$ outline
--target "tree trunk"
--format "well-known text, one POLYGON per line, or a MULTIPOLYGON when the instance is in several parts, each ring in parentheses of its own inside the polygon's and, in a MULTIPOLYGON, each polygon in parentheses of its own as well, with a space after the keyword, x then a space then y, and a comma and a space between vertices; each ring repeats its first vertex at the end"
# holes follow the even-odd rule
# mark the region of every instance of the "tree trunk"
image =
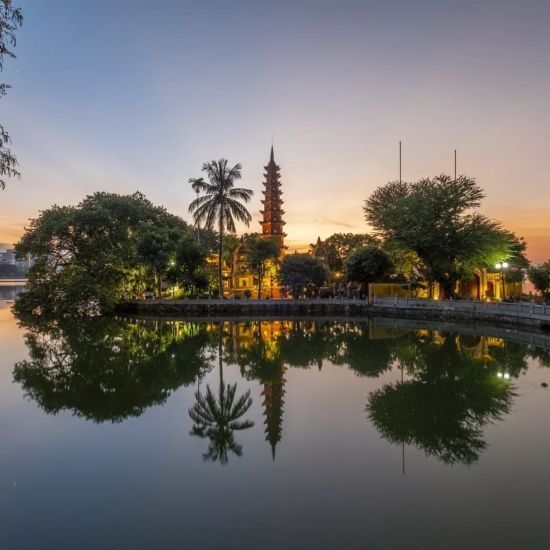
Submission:
POLYGON ((263 276, 261 275, 259 275, 259 285, 257 299, 260 300, 261 298, 261 291, 263 279, 263 276))
POLYGON ((159 298, 162 298, 162 284, 163 280, 162 273, 163 272, 159 273, 159 298))
POLYGON ((218 267, 219 283, 219 298, 222 299, 224 298, 223 290, 222 271, 222 263, 223 241, 223 201, 220 212, 219 233, 220 233, 219 238, 220 242, 219 243, 219 263, 218 267))
POLYGON ((452 279, 446 278, 446 279, 439 281, 440 288, 443 290, 447 299, 456 297, 456 285, 459 279, 452 279))

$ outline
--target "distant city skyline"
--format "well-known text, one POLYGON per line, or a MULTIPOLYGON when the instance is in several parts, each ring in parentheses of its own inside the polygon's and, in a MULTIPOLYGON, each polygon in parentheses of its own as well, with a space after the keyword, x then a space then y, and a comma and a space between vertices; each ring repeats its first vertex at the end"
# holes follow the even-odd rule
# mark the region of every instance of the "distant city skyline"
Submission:
POLYGON ((19 158, 22 181, 8 180, 6 190, 0 192, 0 251, 18 241, 28 220, 53 205, 74 205, 97 190, 125 194, 140 190, 153 202, 193 223, 187 209, 194 196, 187 179, 201 176, 201 163, 222 157, 244 166, 241 186, 255 190, 248 208, 254 218, 249 229, 241 225, 238 231, 259 231, 263 169, 269 160, 272 134, 285 204, 289 252, 305 250, 311 244, 336 232, 369 232, 363 218, 362 203, 378 186, 399 177, 398 141, 403 143, 403 179, 407 181, 454 171, 454 150, 458 150, 458 173, 475 177, 487 195, 480 210, 527 240, 529 258, 538 263, 550 258, 550 186, 546 180, 547 146, 550 136, 550 73, 547 66, 550 55, 550 2, 413 2, 373 3, 361 1, 269 2, 236 1, 202 2, 94 2, 15 0, 26 20, 17 34, 16 59, 7 59, 1 81, 13 86, 3 101, 2 121, 13 139, 12 150, 19 158))

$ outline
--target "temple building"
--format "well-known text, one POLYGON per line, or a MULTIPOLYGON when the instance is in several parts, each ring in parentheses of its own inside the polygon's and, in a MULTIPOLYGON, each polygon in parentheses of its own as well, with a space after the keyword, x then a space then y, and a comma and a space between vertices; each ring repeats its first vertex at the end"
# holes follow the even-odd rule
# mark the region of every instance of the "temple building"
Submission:
MULTIPOLYGON (((261 202, 264 209, 259 211, 262 216, 260 221, 261 229, 258 233, 263 238, 273 238, 277 240, 280 250, 280 260, 284 258, 287 247, 284 243, 285 234, 284 227, 286 223, 283 219, 284 211, 282 207, 284 201, 281 198, 280 166, 275 163, 273 146, 272 145, 269 163, 265 166, 263 198, 261 202)), ((242 298, 248 295, 255 298, 258 292, 257 283, 254 276, 246 269, 247 259, 247 248, 242 240, 240 245, 235 251, 231 267, 224 263, 222 273, 224 280, 224 293, 226 297, 236 296, 242 298)), ((273 286, 273 280, 265 280, 264 284, 272 283, 269 295, 275 298, 280 298, 279 289, 273 286)), ((217 255, 213 255, 211 259, 217 261, 217 255)))
POLYGON ((321 262, 328 270, 329 266, 329 260, 328 253, 322 244, 320 237, 318 239, 315 245, 311 244, 310 247, 310 255, 321 262))
POLYGON ((284 225, 287 223, 283 221, 284 210, 281 209, 283 202, 280 195, 282 195, 280 177, 280 167, 274 162, 274 151, 272 145, 269 164, 263 168, 267 171, 264 175, 265 179, 263 183, 265 188, 262 192, 264 196, 264 200, 262 200, 263 208, 260 212, 262 219, 260 222, 262 229, 261 235, 265 238, 275 238, 278 242, 281 252, 280 259, 283 259, 287 248, 284 244, 284 239, 286 235, 284 232, 284 225))

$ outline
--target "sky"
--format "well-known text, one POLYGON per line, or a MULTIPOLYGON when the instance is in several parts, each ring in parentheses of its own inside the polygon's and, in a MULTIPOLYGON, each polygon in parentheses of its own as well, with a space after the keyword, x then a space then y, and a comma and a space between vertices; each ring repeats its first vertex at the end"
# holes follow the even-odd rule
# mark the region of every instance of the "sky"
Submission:
POLYGON ((16 59, 7 59, 0 80, 13 86, 0 105, 0 121, 10 133, 22 176, 21 181, 11 179, 0 193, 0 250, 19 240, 28 221, 53 205, 74 205, 97 190, 125 194, 140 190, 152 201, 192 222, 187 210, 194 196, 187 179, 201 176, 202 162, 222 158, 243 164, 241 186, 253 190, 251 230, 259 230, 263 174, 272 142, 281 172, 287 239, 290 250, 301 249, 336 232, 369 232, 363 217, 362 202, 379 186, 399 177, 399 145, 402 141, 402 176, 407 181, 454 171, 454 149, 457 153, 458 173, 474 177, 487 193, 481 211, 527 239, 529 259, 539 263, 550 258, 550 186, 546 177, 550 139, 550 1, 422 1, 392 2, 300 0, 201 1, 167 0, 13 0, 23 10, 24 24, 17 36, 16 59))

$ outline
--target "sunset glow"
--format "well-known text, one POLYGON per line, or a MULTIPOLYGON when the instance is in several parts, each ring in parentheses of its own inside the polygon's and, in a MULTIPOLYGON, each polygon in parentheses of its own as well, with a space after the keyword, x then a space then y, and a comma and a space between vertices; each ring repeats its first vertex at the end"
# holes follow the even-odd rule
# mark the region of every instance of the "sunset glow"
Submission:
POLYGON ((23 180, 10 180, 0 195, 0 250, 18 241, 28 220, 50 206, 75 204, 95 190, 120 193, 143 192, 150 200, 191 221, 186 209, 194 196, 187 180, 198 176, 203 162, 222 157, 243 165, 243 186, 254 190, 251 231, 259 231, 263 166, 268 162, 272 136, 284 194, 288 251, 307 249, 309 244, 338 232, 367 232, 361 204, 376 187, 399 177, 398 144, 403 143, 403 180, 413 180, 454 170, 453 150, 458 151, 458 172, 475 177, 487 195, 481 210, 528 240, 528 258, 537 263, 550 258, 550 186, 545 182, 550 119, 547 103, 550 93, 548 20, 550 4, 440 4, 432 2, 378 4, 358 2, 296 2, 156 2, 89 2, 20 0, 26 21, 19 33, 15 59, 6 61, 3 77, 13 88, 3 100, 3 123, 10 131, 23 180))

